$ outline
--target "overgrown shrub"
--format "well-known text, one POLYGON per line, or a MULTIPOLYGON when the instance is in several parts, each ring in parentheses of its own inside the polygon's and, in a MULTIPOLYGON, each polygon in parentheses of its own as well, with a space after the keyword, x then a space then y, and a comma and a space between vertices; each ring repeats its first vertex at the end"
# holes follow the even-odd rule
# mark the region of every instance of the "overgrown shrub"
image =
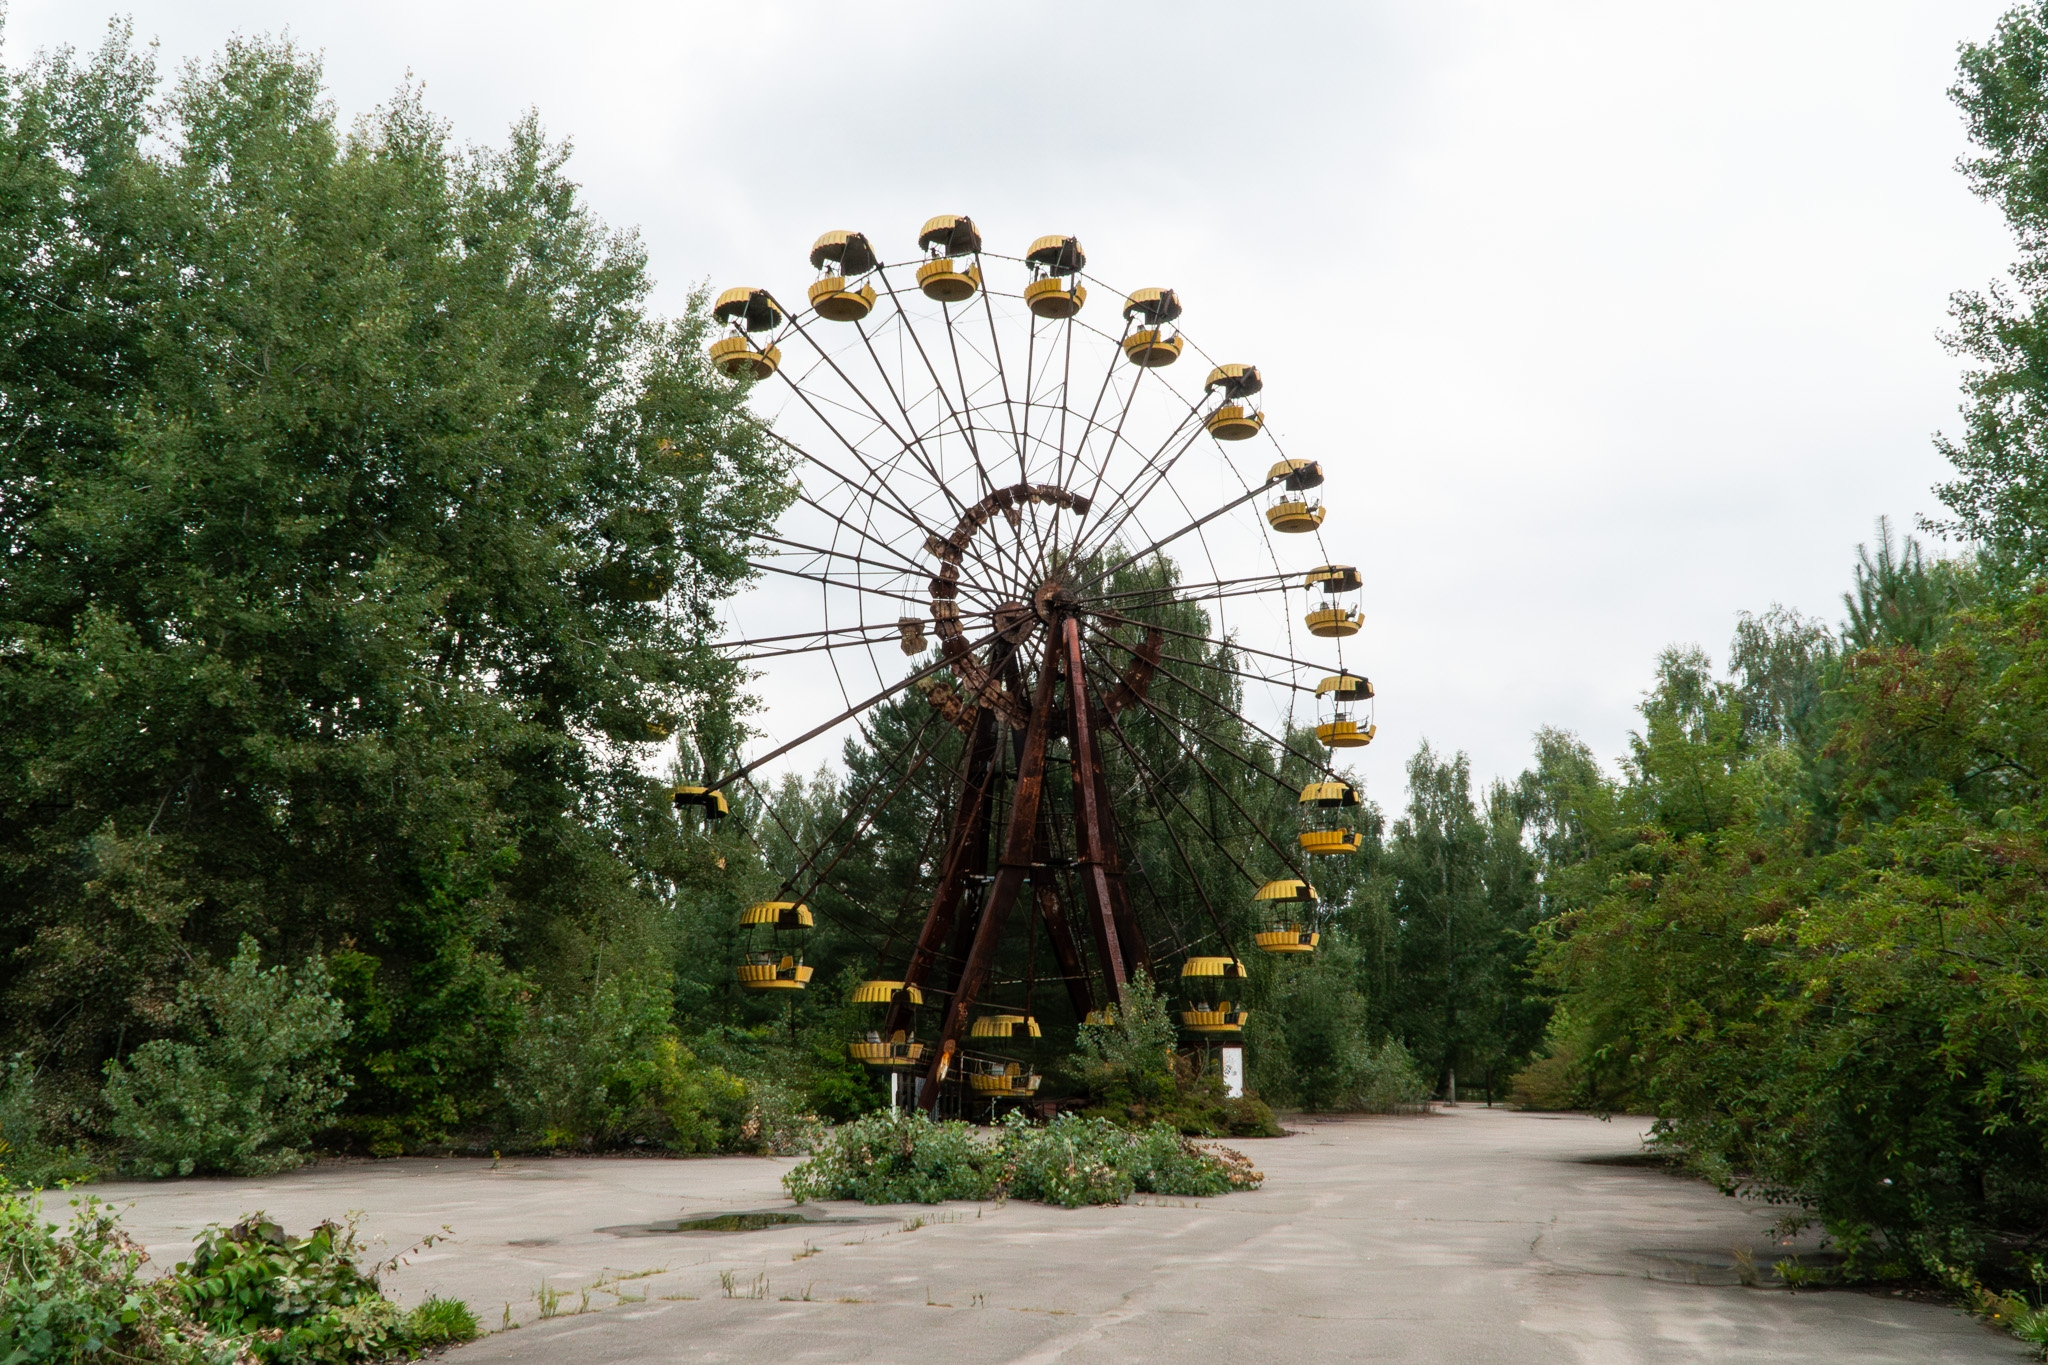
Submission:
POLYGON ((1091 1115, 1129 1125, 1164 1123, 1180 1133, 1199 1136, 1277 1136, 1280 1131, 1268 1107, 1255 1095, 1227 1098, 1219 1074, 1202 1072, 1193 1060, 1176 1054, 1177 1030, 1166 1000, 1142 970, 1127 982, 1112 1023, 1079 1026, 1076 1049, 1064 1069, 1088 1088, 1091 1115))
POLYGON ((58 1226, 43 1219, 39 1199, 0 1193, 0 1361, 21 1365, 101 1359, 196 1363, 206 1358, 183 1333, 183 1318, 168 1282, 150 1283, 139 1272, 147 1254, 121 1230, 116 1214, 106 1205, 90 1197, 74 1201, 75 1214, 68 1235, 60 1236, 58 1226))
POLYGON ((798 1155, 811 1152, 827 1130, 822 1119, 805 1105, 802 1098, 789 1088, 772 1081, 755 1079, 746 1081, 747 1113, 729 1142, 733 1150, 776 1156, 798 1155))
POLYGON ((1164 1123, 1133 1129, 1104 1118, 1066 1115, 1040 1126, 1013 1112, 996 1133, 988 1135, 958 1121, 934 1122, 919 1112, 876 1113, 833 1130, 811 1158, 783 1176, 785 1188, 798 1203, 814 1199, 853 1199, 868 1203, 939 1202, 955 1199, 1020 1198, 1073 1207, 1120 1202, 1135 1192, 1202 1197, 1258 1187, 1263 1178, 1240 1153, 1198 1146, 1164 1123))
POLYGON ((181 1036, 145 1042, 128 1060, 110 1060, 103 1097, 111 1113, 111 1130, 126 1143, 126 1161, 151 1176, 267 1172, 299 1164, 301 1146, 329 1118, 345 1091, 334 1047, 349 1031, 342 1005, 331 993, 323 961, 315 955, 293 972, 281 966, 263 970, 256 941, 245 937, 235 958, 226 967, 201 969, 180 984, 168 1020, 181 1036))
POLYGON ((34 1068, 24 1055, 17 1054, 0 1067, 0 1167, 4 1167, 6 1183, 22 1188, 43 1188, 62 1181, 82 1181, 98 1173, 101 1164, 89 1155, 46 1140, 45 1099, 34 1068))
POLYGON ((934 1122, 918 1110, 877 1112, 831 1130, 819 1143, 812 1157, 785 1174, 782 1182, 793 1199, 800 1203, 816 1199, 851 1199, 869 1203, 930 1203, 991 1198, 997 1193, 991 1146, 964 1122, 934 1122))
POLYGON ((144 1362, 148 1365, 358 1365, 473 1339, 479 1334, 474 1316, 458 1301, 431 1298, 407 1314, 381 1295, 376 1274, 389 1265, 364 1267, 352 1229, 324 1223, 305 1238, 292 1238, 259 1213, 230 1229, 208 1228, 191 1259, 160 1278, 144 1277, 145 1251, 125 1234, 113 1209, 93 1198, 76 1199, 69 1229, 44 1220, 38 1198, 0 1195, 0 1360, 10 1365, 68 1365, 93 1360, 144 1362))
POLYGON ((431 1350, 475 1340, 482 1335, 481 1325, 467 1304, 460 1300, 430 1297, 424 1300, 407 1315, 406 1327, 412 1345, 423 1350, 431 1350))
POLYGON ((1083 1023, 1078 1029, 1076 1050, 1067 1068, 1102 1103, 1109 1106, 1156 1105, 1171 1099, 1175 1092, 1174 1061, 1177 1032, 1166 1001, 1142 970, 1127 981, 1111 1023, 1096 1025, 1083 1023))
POLYGON ((677 1152, 710 1152, 732 1145, 753 1109, 745 1082, 721 1068, 702 1063, 680 1043, 664 993, 650 982, 614 976, 574 1006, 536 1012, 518 1042, 503 1087, 517 1138, 532 1145, 555 1149, 655 1145, 677 1152))
POLYGON ((1577 1067, 1579 1049, 1575 1042, 1566 1039, 1552 1042, 1544 1053, 1511 1078, 1509 1100, 1516 1108, 1535 1111, 1559 1111, 1579 1107, 1583 1091, 1577 1067))
POLYGON ((1278 1102, 1311 1111, 1396 1112, 1423 1104, 1429 1097, 1429 1084, 1407 1049, 1396 1039, 1371 1040, 1365 995, 1356 986, 1357 951, 1333 942, 1311 961, 1294 964, 1270 987, 1268 1007, 1254 1014, 1251 1027, 1254 1074, 1262 1092, 1278 1102))
POLYGON ((1007 1195, 1069 1207, 1119 1202, 1134 1192, 1187 1196, 1210 1196, 1257 1187, 1264 1177, 1250 1168, 1239 1153, 1229 1153, 1233 1163, 1195 1144, 1163 1122, 1134 1130, 1099 1117, 1063 1115, 1044 1125, 1035 1125, 1013 1113, 1003 1127, 996 1154, 1002 1191, 1007 1195))
POLYGON ((462 937, 450 937, 425 961, 407 962, 392 954, 384 958, 353 948, 335 952, 329 960, 337 994, 347 1007, 352 1026, 342 1054, 354 1082, 336 1126, 347 1145, 380 1157, 444 1145, 487 1123, 503 1105, 495 1085, 526 1021, 519 998, 527 983, 490 953, 479 951, 462 937))
POLYGON ((172 1279, 173 1290, 192 1320, 219 1336, 235 1340, 253 1359, 287 1365, 339 1365, 394 1354, 408 1345, 406 1315, 380 1292, 374 1271, 363 1268, 353 1228, 324 1222, 303 1238, 289 1237, 279 1225, 258 1214, 227 1229, 209 1228, 201 1237, 191 1261, 180 1265, 172 1279))

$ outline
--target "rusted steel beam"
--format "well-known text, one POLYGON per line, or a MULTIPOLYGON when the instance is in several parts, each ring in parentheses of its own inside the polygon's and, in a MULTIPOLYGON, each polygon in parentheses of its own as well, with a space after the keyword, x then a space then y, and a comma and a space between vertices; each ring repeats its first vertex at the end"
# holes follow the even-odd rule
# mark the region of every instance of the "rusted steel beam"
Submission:
POLYGON ((1104 875, 1109 891, 1109 899, 1127 977, 1150 967, 1150 953, 1131 901, 1121 859, 1121 840, 1100 748, 1096 742, 1096 732, 1092 728, 1085 758, 1096 794, 1096 805, 1100 820, 1104 875))
POLYGON ((1107 848, 1106 787, 1099 777, 1100 764, 1082 654, 1079 623, 1071 617, 1062 624, 1061 637, 1066 664, 1070 747, 1073 764, 1078 849, 1082 885, 1102 959, 1107 999, 1119 1001, 1129 972, 1108 871, 1111 853, 1107 848))
MULTIPOLYGON (((998 739, 995 715, 985 708, 977 711, 964 756, 960 795, 954 811, 937 887, 903 979, 910 985, 923 986, 959 913, 968 879, 985 873, 988 848, 987 834, 997 762, 998 739)), ((911 1006, 900 996, 889 1007, 882 1036, 886 1038, 908 1025, 911 1006)))
POLYGON ((1046 865, 1050 854, 1050 825, 1047 811, 1042 802, 1030 878, 1038 913, 1043 921, 1077 1019, 1084 1018, 1094 1007, 1087 971, 1064 909, 1060 902, 1051 868, 1046 865))
POLYGON ((1047 650, 1025 733, 998 868, 983 905, 973 941, 944 1014, 944 1022, 918 1105, 929 1113, 937 1104, 940 1086, 952 1068, 960 1040, 967 1032, 969 1010, 986 983, 1009 913, 1031 869, 1044 786, 1045 754, 1053 713, 1052 701, 1059 662, 1058 637, 1049 634, 1047 650))

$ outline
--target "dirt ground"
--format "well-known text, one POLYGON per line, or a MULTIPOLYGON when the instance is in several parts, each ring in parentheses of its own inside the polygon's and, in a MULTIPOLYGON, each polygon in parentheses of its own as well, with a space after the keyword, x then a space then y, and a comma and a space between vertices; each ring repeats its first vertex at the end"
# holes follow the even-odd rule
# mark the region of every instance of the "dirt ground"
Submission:
POLYGON ((1462 1107, 1423 1117, 1293 1121, 1294 1137, 1239 1144, 1268 1175, 1264 1190, 1214 1199, 1140 1198, 1123 1207, 1062 1210, 1024 1203, 937 1206, 790 1205, 777 1183, 791 1162, 756 1158, 400 1161, 330 1165, 260 1180, 197 1180, 99 1187, 161 1265, 180 1259, 198 1228, 262 1209, 294 1230, 355 1210, 388 1254, 448 1225, 453 1238, 413 1257, 385 1283, 406 1302, 432 1292, 468 1300, 494 1334, 449 1356, 450 1365, 639 1362, 1004 1362, 1010 1365, 1350 1361, 1503 1365, 1854 1361, 1867 1365, 2025 1361, 2025 1348, 1940 1305, 1854 1291, 1792 1292, 1743 1286, 1743 1270, 1817 1249, 1772 1238, 1773 1210, 1746 1205, 1663 1169, 1627 1163, 1640 1146, 1638 1124, 1462 1107), (800 1214, 804 1220, 743 1231, 673 1231, 677 1222, 745 1212, 800 1214))

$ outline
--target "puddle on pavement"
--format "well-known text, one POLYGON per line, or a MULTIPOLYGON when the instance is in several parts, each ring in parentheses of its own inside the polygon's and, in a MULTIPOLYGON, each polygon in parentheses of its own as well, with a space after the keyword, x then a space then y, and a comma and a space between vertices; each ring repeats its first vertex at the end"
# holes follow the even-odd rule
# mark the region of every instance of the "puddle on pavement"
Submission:
POLYGON ((669 1235, 745 1233, 792 1225, 819 1226, 880 1223, 891 1220, 883 1218, 851 1217, 808 1217, 800 1213, 784 1211, 751 1211, 729 1213, 683 1220, 603 1227, 596 1231, 622 1237, 669 1235))
POLYGON ((1791 1260, 1807 1270, 1827 1273, 1837 1268, 1842 1259, 1838 1254, 1770 1245, 1762 1247, 1737 1249, 1673 1248, 1634 1248, 1630 1254, 1649 1264, 1649 1278, 1671 1283, 1726 1287, 1744 1284, 1778 1287, 1781 1282, 1774 1267, 1779 1260, 1791 1260))

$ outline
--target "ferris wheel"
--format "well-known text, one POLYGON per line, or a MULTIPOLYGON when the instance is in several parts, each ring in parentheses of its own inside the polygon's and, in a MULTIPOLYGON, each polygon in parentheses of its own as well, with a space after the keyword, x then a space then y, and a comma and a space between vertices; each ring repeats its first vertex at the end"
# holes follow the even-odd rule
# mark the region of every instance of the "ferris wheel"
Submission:
MULTIPOLYGON (((914 702, 922 718, 862 791, 833 845, 805 848, 775 897, 740 912, 750 941, 735 976, 749 992, 799 991, 812 982, 801 944, 817 921, 808 900, 919 771, 946 793, 932 819, 928 872, 898 913, 870 906, 864 928, 887 927, 873 954, 883 972, 853 992, 873 1018, 848 1047, 866 1065, 922 1075, 926 1109, 946 1092, 1012 1100, 1036 1092, 1039 1075, 1005 1050, 1043 1034, 1026 984, 1023 1007, 994 1003, 990 985, 1022 970, 1053 979, 1077 1021, 1104 1023, 1135 973, 1180 984, 1182 1029, 1211 1041, 1242 1033, 1246 945, 1279 955, 1313 952, 1323 928, 1313 862, 1358 852, 1357 791, 1332 769, 1332 753, 1372 741, 1372 683, 1345 665, 1344 646, 1361 628, 1361 574, 1323 549, 1322 464, 1285 451, 1268 422, 1259 367, 1208 355, 1181 326, 1183 299, 1170 287, 1115 291, 1094 275, 1076 237, 1043 235, 1014 257, 989 250, 969 217, 943 214, 922 226, 915 255, 888 262, 862 232, 828 231, 812 246, 805 303, 763 287, 731 288, 716 298, 712 364, 753 384, 750 401, 794 469, 796 501, 752 555, 762 583, 785 589, 762 625, 719 642, 732 658, 767 673, 793 669, 837 694, 835 712, 734 768, 673 790, 676 807, 716 819, 760 767, 885 705, 914 702), (1174 688, 1217 702, 1263 694, 1269 720, 1242 722, 1312 773, 1298 791, 1299 829, 1236 888, 1203 886, 1195 906, 1135 892, 1125 829, 1190 811, 1189 780, 1215 780, 1216 741, 1159 703, 1174 688), (1160 777, 1160 742, 1194 756, 1179 782, 1160 777), (1218 896, 1252 913, 1218 916, 1218 896)), ((1226 745, 1220 750, 1295 793, 1295 781, 1226 745)))

